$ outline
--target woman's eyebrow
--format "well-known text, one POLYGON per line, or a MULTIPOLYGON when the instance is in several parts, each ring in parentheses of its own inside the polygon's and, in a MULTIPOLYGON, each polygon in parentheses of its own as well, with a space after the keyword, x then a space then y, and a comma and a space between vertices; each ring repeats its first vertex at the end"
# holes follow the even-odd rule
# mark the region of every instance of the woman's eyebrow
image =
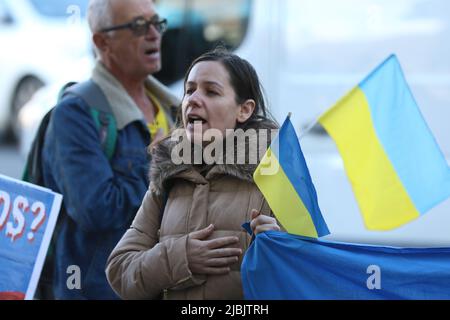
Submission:
MULTIPOLYGON (((222 85, 218 82, 211 80, 202 81, 202 83, 205 85, 211 86, 215 86, 222 90, 224 89, 224 86, 222 85)), ((196 86, 197 84, 197 82, 193 81, 187 81, 186 84, 186 86, 196 86)))
POLYGON ((219 87, 221 89, 225 88, 219 83, 218 82, 209 80, 210 81, 204 81, 205 84, 219 87))

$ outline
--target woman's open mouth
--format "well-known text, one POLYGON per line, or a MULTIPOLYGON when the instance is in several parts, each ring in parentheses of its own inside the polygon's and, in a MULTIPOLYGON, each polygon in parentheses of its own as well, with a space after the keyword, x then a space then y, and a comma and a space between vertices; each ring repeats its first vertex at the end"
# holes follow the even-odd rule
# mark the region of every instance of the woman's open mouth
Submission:
POLYGON ((200 123, 202 125, 206 123, 207 121, 203 118, 197 115, 193 115, 189 114, 191 115, 187 115, 187 124, 190 125, 194 125, 196 123, 200 123))

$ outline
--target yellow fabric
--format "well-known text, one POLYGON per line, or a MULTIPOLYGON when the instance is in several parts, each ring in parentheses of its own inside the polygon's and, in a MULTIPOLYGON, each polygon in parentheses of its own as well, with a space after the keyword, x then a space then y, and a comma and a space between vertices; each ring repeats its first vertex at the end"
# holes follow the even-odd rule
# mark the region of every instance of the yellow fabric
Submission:
POLYGON ((367 228, 371 230, 389 230, 400 226, 421 215, 415 207, 377 137, 372 121, 368 102, 364 93, 359 87, 355 87, 348 95, 341 100, 330 110, 320 117, 319 121, 334 140, 343 159, 346 171, 352 186, 367 228))
POLYGON ((263 194, 266 200, 269 204, 277 219, 289 233, 309 237, 317 238, 318 235, 310 214, 286 175, 279 163, 277 158, 273 154, 269 148, 253 175, 255 183, 263 194), (272 168, 277 168, 277 170, 267 170, 267 164, 272 168), (269 171, 272 174, 264 174, 269 171))
POLYGON ((152 137, 155 137, 160 130, 162 130, 163 135, 167 135, 168 134, 170 129, 168 120, 166 115, 160 103, 156 97, 149 91, 147 91, 147 93, 155 107, 155 117, 153 123, 147 123, 147 125, 152 137))

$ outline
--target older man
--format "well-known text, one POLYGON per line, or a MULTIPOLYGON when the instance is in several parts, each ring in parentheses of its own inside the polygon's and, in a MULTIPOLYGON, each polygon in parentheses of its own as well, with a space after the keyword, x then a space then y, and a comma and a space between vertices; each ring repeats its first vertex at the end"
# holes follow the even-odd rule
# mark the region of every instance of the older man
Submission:
POLYGON ((160 41, 167 22, 156 14, 153 0, 91 0, 88 11, 88 17, 98 58, 91 80, 83 85, 89 89, 83 91, 85 96, 70 95, 62 100, 54 110, 46 135, 43 153, 43 170, 45 185, 63 194, 64 212, 60 217, 55 235, 53 291, 55 299, 112 299, 117 298, 107 282, 104 269, 108 256, 133 219, 148 187, 147 173, 149 160, 146 148, 155 137, 167 133, 172 122, 170 108, 178 105, 177 99, 170 94, 165 87, 150 75, 161 70, 160 41), (93 95, 103 95, 115 122, 116 134, 112 148, 113 154, 108 157, 102 145, 108 132, 101 131, 92 114, 89 92, 93 95))

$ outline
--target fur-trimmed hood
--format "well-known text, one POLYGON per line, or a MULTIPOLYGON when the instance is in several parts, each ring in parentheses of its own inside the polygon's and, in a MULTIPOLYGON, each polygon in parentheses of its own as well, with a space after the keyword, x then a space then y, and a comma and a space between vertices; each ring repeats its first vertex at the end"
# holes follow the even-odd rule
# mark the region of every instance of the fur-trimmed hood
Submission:
MULTIPOLYGON (((222 160, 209 165, 210 169, 206 177, 208 179, 220 175, 228 175, 246 181, 253 183, 253 174, 271 142, 275 131, 269 131, 276 128, 275 124, 270 121, 266 120, 258 122, 256 128, 245 129, 245 131, 237 130, 235 134, 238 137, 245 138, 245 159, 241 158, 237 161, 236 155, 238 155, 239 144, 234 143, 232 148, 226 148, 225 152, 220 157, 222 160), (248 154, 251 149, 253 153, 253 158, 248 154), (267 134, 261 134, 263 129, 267 134)), ((180 140, 167 137, 151 149, 152 158, 152 162, 149 173, 151 191, 158 195, 162 194, 167 187, 168 182, 175 178, 182 178, 189 180, 195 181, 202 178, 198 173, 191 161, 186 161, 180 164, 175 163, 172 159, 173 154, 177 155, 182 143, 188 143, 184 133, 184 129, 180 129, 184 134, 177 137, 182 139, 180 140)), ((189 146, 194 154, 193 147, 189 142, 189 146)))

